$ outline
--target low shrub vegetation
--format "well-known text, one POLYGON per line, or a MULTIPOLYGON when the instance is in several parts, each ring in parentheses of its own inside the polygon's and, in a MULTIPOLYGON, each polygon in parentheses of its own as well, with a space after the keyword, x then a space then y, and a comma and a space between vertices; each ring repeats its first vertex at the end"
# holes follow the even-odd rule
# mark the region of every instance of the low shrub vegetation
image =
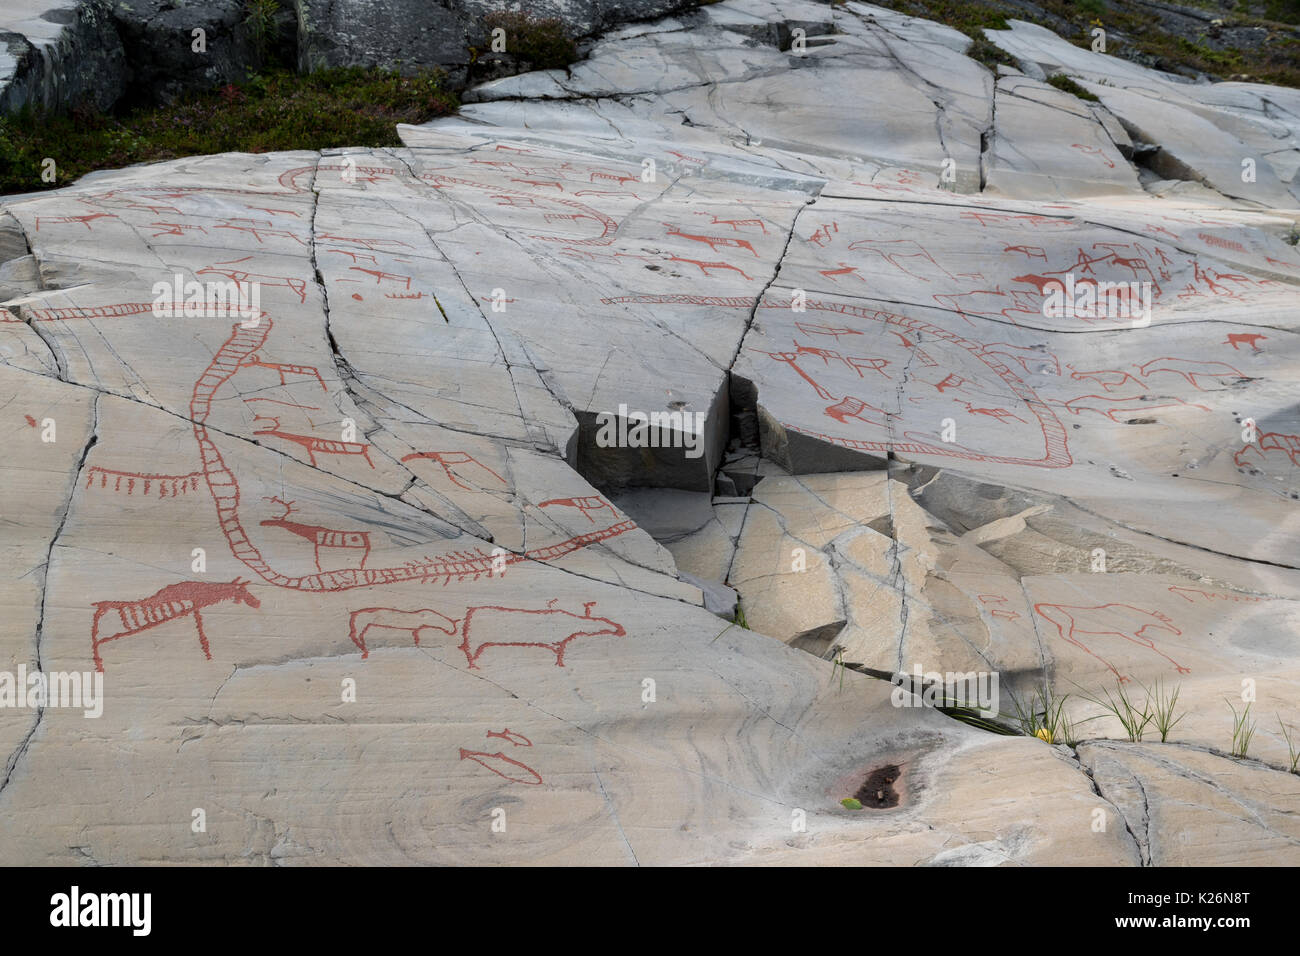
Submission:
POLYGON ((104 113, 83 109, 57 115, 28 112, 0 119, 0 193, 26 192, 67 185, 89 171, 189 156, 235 151, 256 153, 280 150, 399 146, 396 123, 418 124, 453 112, 459 107, 455 95, 446 89, 441 71, 425 71, 408 76, 376 69, 346 68, 301 75, 287 71, 255 75, 242 84, 188 97, 172 105, 140 108, 121 113, 104 113), (54 182, 44 182, 41 175, 45 158, 54 159, 56 174, 54 182))

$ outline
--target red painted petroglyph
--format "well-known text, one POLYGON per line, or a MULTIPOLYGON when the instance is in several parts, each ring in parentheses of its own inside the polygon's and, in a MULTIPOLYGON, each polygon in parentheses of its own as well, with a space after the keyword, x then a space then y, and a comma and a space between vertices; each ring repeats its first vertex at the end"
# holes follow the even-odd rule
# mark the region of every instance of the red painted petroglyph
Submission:
POLYGON ((616 517, 617 513, 610 503, 600 496, 587 496, 558 499, 553 499, 540 503, 537 507, 542 508, 553 506, 574 508, 579 510, 589 522, 594 522, 591 513, 606 510, 616 517))
POLYGON ((1104 150, 1098 147, 1081 144, 1072 144, 1071 147, 1079 150, 1089 155, 1093 155, 1099 158, 1110 168, 1115 168, 1115 163, 1106 154, 1104 150))
POLYGON ((741 227, 756 226, 765 236, 767 233, 763 220, 755 218, 751 219, 719 219, 716 214, 704 213, 696 213, 699 215, 711 215, 712 225, 728 225, 735 231, 739 231, 741 227))
POLYGON ((738 273, 748 280, 753 278, 738 267, 722 262, 707 262, 672 255, 665 257, 667 261, 688 263, 697 266, 705 276, 712 276, 710 269, 724 269, 734 271, 738 273))
POLYGON ((861 250, 875 253, 900 272, 927 282, 932 281, 925 276, 911 270, 902 264, 905 260, 918 260, 933 266, 935 271, 950 279, 956 278, 936 261, 928 250, 915 240, 858 240, 849 244, 849 250, 861 250))
MULTIPOLYGON (((272 228, 273 224, 268 221, 262 225, 240 226, 225 224, 217 225, 215 229, 227 229, 245 232, 251 235, 257 240, 258 244, 262 244, 263 236, 274 238, 281 238, 290 239, 303 246, 307 244, 301 237, 287 230, 272 228)), ((240 220, 228 220, 228 222, 235 222, 240 220)))
POLYGON ((409 291, 412 277, 406 275, 387 272, 377 269, 372 269, 356 266, 350 266, 349 271, 357 271, 375 278, 376 285, 380 285, 385 281, 392 281, 402 284, 405 289, 409 291))
POLYGON ((838 223, 832 223, 830 224, 823 224, 805 241, 818 246, 823 247, 829 244, 833 238, 832 233, 838 231, 838 223))
POLYGON ((333 248, 327 248, 325 252, 345 255, 350 257, 353 262, 356 263, 363 259, 367 260, 378 266, 377 261, 373 255, 346 250, 333 248))
POLYGON ((86 489, 93 488, 98 478, 98 488, 107 489, 111 479, 113 492, 133 495, 138 487, 143 496, 155 494, 160 498, 177 497, 198 490, 199 482, 204 477, 202 471, 181 475, 153 474, 114 470, 92 465, 87 471, 86 489))
POLYGON ((488 731, 485 736, 488 738, 497 738, 506 740, 515 746, 533 747, 531 740, 523 735, 506 728, 500 732, 488 731))
POLYGON ((991 224, 1017 226, 1027 226, 1033 228, 1057 228, 1070 229, 1074 226, 1069 220, 1065 219, 1046 217, 1034 214, 1017 214, 965 211, 959 214, 961 218, 978 222, 980 226, 986 228, 991 224))
POLYGON ((170 621, 192 614, 205 657, 211 661, 209 642, 203 628, 201 609, 226 601, 246 604, 255 609, 260 607, 260 601, 249 592, 249 583, 238 578, 228 583, 186 581, 166 586, 148 597, 133 601, 95 601, 92 623, 92 653, 97 672, 105 670, 99 648, 105 643, 142 632, 170 621), (101 618, 110 613, 116 613, 122 629, 106 636, 100 636, 101 618))
MULTIPOLYGON (((586 214, 602 225, 602 231, 599 236, 588 238, 580 238, 534 234, 528 237, 542 241, 555 241, 578 245, 607 245, 613 242, 618 225, 613 219, 586 205, 573 200, 550 197, 545 197, 544 201, 550 204, 557 204, 586 214)), ((425 182, 432 182, 436 188, 444 188, 454 185, 487 190, 500 194, 517 193, 521 195, 528 195, 520 191, 504 190, 498 186, 437 174, 421 174, 418 178, 425 182)), ((618 178, 611 175, 604 178, 618 178)), ((634 177, 627 181, 636 181, 634 177)))
POLYGON ((1161 401, 1148 401, 1141 395, 1124 398, 1109 396, 1085 395, 1062 402, 1063 406, 1076 415, 1084 411, 1093 412, 1104 416, 1118 423, 1122 423, 1132 416, 1166 408, 1189 408, 1209 412, 1209 408, 1205 406, 1186 402, 1174 397, 1163 397, 1161 401))
POLYGON ((242 297, 252 295, 243 288, 253 282, 262 287, 284 287, 298 295, 300 303, 305 303, 306 295, 306 281, 290 277, 257 274, 241 270, 218 269, 214 267, 207 267, 196 271, 195 275, 216 275, 221 276, 235 283, 242 297))
POLYGON ((1248 250, 1240 242, 1201 232, 1197 234, 1197 238, 1209 245, 1228 250, 1244 254, 1248 254, 1248 250))
POLYGON ((621 185, 627 183, 634 183, 639 181, 638 175, 626 175, 599 171, 595 171, 590 174, 589 182, 594 182, 598 180, 612 181, 621 185))
POLYGON ((263 499, 279 504, 284 510, 283 515, 260 522, 261 527, 277 527, 313 543, 315 562, 318 571, 325 571, 320 562, 322 549, 359 552, 359 567, 364 569, 371 547, 369 532, 359 531, 343 531, 288 520, 295 503, 275 496, 263 499))
POLYGON ((1240 450, 1234 454, 1234 462, 1241 467, 1250 467, 1247 457, 1252 453, 1261 459, 1270 457, 1267 453, 1271 451, 1281 452, 1294 465, 1300 465, 1300 436, 1275 432, 1267 432, 1259 435, 1257 444, 1247 444, 1240 450))
POLYGON ((840 402, 825 409, 824 414, 846 424, 849 419, 856 419, 882 427, 886 426, 890 413, 869 404, 857 398, 850 396, 845 396, 840 402), (873 413, 877 418, 871 416, 868 412, 873 413))
POLYGON ((1045 263, 1049 260, 1043 247, 1021 245, 1005 246, 1003 252, 1020 252, 1028 258, 1033 258, 1042 259, 1045 263))
POLYGON ((459 620, 450 618, 434 610, 425 608, 406 611, 387 607, 368 607, 351 612, 349 620, 349 638, 362 652, 362 659, 368 658, 368 649, 365 639, 366 633, 373 628, 393 630, 410 633, 416 646, 420 645, 420 632, 426 630, 437 630, 449 636, 455 636, 459 620))
POLYGON ((1256 352, 1261 351, 1257 343, 1261 340, 1269 338, 1264 335, 1256 333, 1251 334, 1243 333, 1229 333, 1226 340, 1220 344, 1231 345, 1234 350, 1239 350, 1240 345, 1245 344, 1249 346, 1256 352))
POLYGON ((742 248, 750 252, 753 256, 758 257, 757 253, 747 240, 731 237, 718 237, 699 234, 692 234, 683 232, 678 228, 665 223, 668 235, 709 245, 710 251, 717 252, 719 247, 726 248, 742 248))
POLYGON ((120 218, 114 214, 100 212, 78 216, 36 217, 35 222, 36 231, 40 231, 42 222, 57 224, 77 224, 84 225, 88 231, 93 232, 92 221, 105 218, 120 218))
POLYGON ((242 401, 247 404, 262 402, 303 410, 320 411, 321 407, 312 406, 259 396, 259 397, 246 398, 242 401))
POLYGON ((372 627, 410 633, 416 645, 420 644, 420 630, 437 630, 451 637, 460 632, 462 639, 457 648, 465 655, 470 669, 477 669, 479 660, 487 648, 542 648, 554 654, 556 667, 563 667, 568 644, 580 637, 610 636, 619 637, 627 635, 621 625, 609 619, 591 614, 596 602, 586 602, 582 616, 554 606, 559 599, 551 599, 544 608, 521 608, 486 605, 469 607, 462 618, 452 618, 428 608, 407 611, 385 607, 364 608, 351 613, 349 631, 350 640, 362 651, 363 658, 369 657, 365 636, 372 627), (503 615, 524 615, 522 620, 509 619, 517 625, 527 627, 529 631, 517 640, 487 640, 477 643, 473 633, 475 620, 491 619, 484 626, 492 630, 494 635, 509 624, 497 618, 503 615))
POLYGON ((1046 366, 1047 374, 1060 375, 1060 362, 1052 352, 1043 349, 998 342, 984 345, 979 349, 981 356, 990 356, 999 355, 1016 363, 1028 374, 1033 372, 1037 369, 1029 367, 1031 362, 1046 366))
POLYGON ((1002 408, 976 408, 969 402, 954 399, 954 401, 959 401, 966 409, 968 413, 980 415, 996 419, 998 421, 1005 424, 1010 418, 1025 424, 1025 420, 1006 409, 1002 408))
POLYGON ((998 316, 1017 325, 1021 324, 1013 317, 1017 314, 1042 319, 1041 297, 1019 289, 1004 290, 999 286, 993 289, 979 289, 963 293, 941 293, 932 295, 932 299, 942 307, 956 313, 972 326, 971 316, 984 317, 998 316))
POLYGON ((372 470, 375 466, 369 456, 370 444, 322 438, 283 431, 277 417, 256 415, 254 419, 274 422, 274 427, 254 431, 253 435, 274 437, 300 446, 307 452, 312 466, 318 465, 316 455, 361 456, 372 470))
POLYGON ((458 479, 457 475, 452 472, 451 465, 472 465, 485 471, 503 484, 507 484, 506 480, 492 469, 481 463, 471 455, 465 452, 449 451, 447 452, 419 452, 406 455, 400 460, 404 462, 415 460, 431 460, 440 465, 450 480, 459 487, 468 490, 475 490, 458 479))
POLYGON ((837 263, 841 268, 826 270, 819 270, 820 274, 834 282, 838 282, 837 276, 849 276, 865 283, 865 281, 857 272, 856 267, 842 263, 837 263))
MULTIPOLYGON (((545 608, 535 609, 493 606, 475 606, 467 610, 462 629, 463 639, 459 649, 465 653, 470 669, 477 669, 479 659, 488 648, 532 647, 544 649, 554 654, 556 667, 563 667, 568 644, 580 637, 593 637, 607 635, 615 637, 627 636, 623 626, 607 618, 591 615, 596 602, 584 602, 584 613, 580 615, 554 606, 558 599, 551 599, 545 608), (524 619, 512 623, 533 627, 544 633, 530 634, 525 637, 545 637, 545 628, 550 628, 558 638, 554 640, 487 640, 476 643, 472 633, 475 621, 487 615, 495 618, 497 614, 524 615, 524 619), (585 624, 600 624, 605 626, 594 630, 586 629, 585 624)), ((500 622, 495 626, 487 624, 494 635, 509 625, 500 622)))
POLYGON ((709 163, 707 159, 692 156, 673 150, 666 150, 667 153, 676 157, 681 161, 685 163, 701 166, 705 166, 709 163))
POLYGON ((282 386, 287 384, 286 375, 291 375, 303 377, 314 377, 323 390, 327 392, 328 390, 317 368, 309 365, 303 365, 263 362, 259 353, 254 353, 242 359, 240 366, 244 368, 264 368, 274 371, 278 374, 282 386))
POLYGON ((1107 392, 1121 388, 1130 382, 1136 387, 1140 387, 1142 383, 1127 372, 1120 370, 1091 370, 1093 371, 1072 372, 1071 377, 1075 381, 1091 380, 1096 382, 1107 392))
POLYGON ((797 374, 811 385, 819 397, 831 401, 834 397, 832 393, 823 387, 807 373, 797 365, 798 353, 790 352, 768 352, 754 349, 757 353, 767 355, 774 360, 787 364, 797 374))
POLYGON ((1197 603, 1191 595, 1198 595, 1204 600, 1209 602, 1218 601, 1228 601, 1240 603, 1260 603, 1273 600, 1269 598, 1248 595, 1217 593, 1206 591, 1201 589, 1189 588, 1181 586, 1171 586, 1167 589, 1172 593, 1192 603, 1197 603))
POLYGON ((863 335, 861 331, 842 327, 838 328, 822 325, 805 323, 797 320, 793 323, 799 331, 809 334, 832 336, 838 338, 845 335, 863 335))
POLYGON ((165 222, 155 222, 148 224, 153 227, 158 227, 161 231, 152 234, 151 238, 157 238, 164 235, 171 235, 183 237, 185 231, 196 230, 205 234, 207 231, 204 226, 165 222))
POLYGON ((460 760, 470 759, 497 775, 513 782, 530 785, 538 785, 544 782, 540 774, 530 767, 499 752, 492 754, 459 748, 460 760))
POLYGON ((377 239, 339 235, 326 233, 321 233, 317 238, 321 240, 329 240, 360 245, 371 251, 382 251, 382 247, 391 246, 399 246, 407 248, 412 248, 409 243, 400 240, 384 239, 377 239))
MULTIPOLYGON (((889 452, 930 455, 984 462, 1054 468, 1072 465, 1065 428, 1055 413, 1027 384, 995 356, 1005 349, 1020 362, 1024 353, 1030 353, 1041 362, 1049 362, 1059 370, 1059 361, 1050 354, 1003 344, 983 345, 918 319, 858 306, 810 299, 804 303, 808 310, 832 312, 886 325, 906 343, 912 344, 906 333, 923 334, 938 341, 959 347, 993 371, 1036 419, 1044 440, 1044 453, 1041 459, 983 453, 926 441, 903 442, 855 439, 811 431, 786 422, 786 428, 853 450, 882 454, 889 452)), ((602 303, 682 304, 703 305, 749 310, 754 307, 752 298, 743 296, 655 295, 646 294, 603 298, 602 303)), ((812 385, 820 397, 835 402, 832 395, 797 367, 797 353, 777 353, 753 350, 789 365, 812 385)), ((765 296, 759 306, 789 314, 791 300, 765 296)))
POLYGON ((1165 372, 1175 374, 1181 377, 1198 390, 1207 391, 1199 383, 1199 379, 1204 378, 1214 380, 1221 386, 1250 380, 1250 377, 1231 366, 1221 362, 1183 359, 1172 357, 1162 357, 1137 366, 1140 375, 1149 379, 1154 373, 1165 372))
POLYGON ((1145 636, 1147 631, 1163 631, 1175 636, 1182 634, 1170 618, 1160 613, 1125 604, 1115 603, 1096 606, 1075 606, 1041 603, 1033 606, 1038 614, 1056 626, 1061 637, 1103 663, 1123 683, 1130 679, 1121 674, 1113 665, 1082 642, 1081 636, 1114 636, 1149 649, 1175 666, 1178 673, 1190 673, 1189 669, 1179 664, 1157 648, 1150 637, 1145 636))

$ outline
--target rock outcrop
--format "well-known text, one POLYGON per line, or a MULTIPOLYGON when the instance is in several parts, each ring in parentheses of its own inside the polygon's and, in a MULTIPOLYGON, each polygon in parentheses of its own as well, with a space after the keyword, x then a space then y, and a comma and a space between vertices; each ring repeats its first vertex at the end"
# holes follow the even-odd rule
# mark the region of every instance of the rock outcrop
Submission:
POLYGON ((588 38, 628 21, 647 20, 697 5, 698 0, 552 0, 529 3, 522 14, 507 0, 384 0, 284 0, 255 9, 245 0, 202 0, 183 4, 170 0, 16 0, 0 12, 0 116, 27 107, 56 110, 89 105, 105 110, 125 97, 135 102, 169 101, 185 93, 244 81, 249 73, 274 65, 291 66, 305 72, 340 67, 375 67, 405 71, 424 67, 444 70, 449 87, 458 89, 474 79, 537 68, 529 53, 538 30, 572 40, 588 38), (499 25, 492 17, 506 14, 499 25))
POLYGON ((103 673, 103 716, 64 706, 1 707, 0 845, 4 862, 553 863, 1157 864, 1190 862, 1300 862, 1286 728, 1300 728, 1300 575, 1295 566, 1300 447, 1296 394, 1300 107, 1293 91, 1243 84, 1193 84, 1074 48, 1022 22, 989 36, 1021 64, 996 76, 964 55, 969 40, 951 29, 862 4, 727 0, 696 12, 614 30, 572 69, 503 78, 478 87, 459 117, 401 129, 403 149, 209 156, 108 173, 0 207, 0 414, 5 561, 0 670, 103 673), (1069 740, 1000 735, 954 720, 887 678, 918 673, 999 675, 1001 724, 1045 686, 1068 698, 1069 740), (1135 745, 1094 702, 1116 683, 1179 689, 1180 723, 1135 745), (1245 759, 1233 755, 1233 711, 1246 689, 1259 727, 1245 759), (187 282, 206 294, 245 295, 186 317, 187 282), (1085 103, 1044 82, 1059 71, 1099 97, 1085 103))

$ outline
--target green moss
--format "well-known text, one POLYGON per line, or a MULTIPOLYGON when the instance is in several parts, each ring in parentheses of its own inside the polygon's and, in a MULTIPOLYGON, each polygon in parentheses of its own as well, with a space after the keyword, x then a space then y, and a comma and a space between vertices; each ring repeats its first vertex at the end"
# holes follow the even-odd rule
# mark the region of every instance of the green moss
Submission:
POLYGON ((244 84, 194 96, 170 106, 140 109, 119 115, 80 110, 66 116, 27 112, 0 120, 0 193, 24 192, 66 185, 89 171, 180 157, 233 151, 254 153, 281 150, 400 146, 395 127, 398 123, 418 124, 453 112, 459 107, 455 96, 444 89, 442 72, 428 71, 409 76, 382 70, 349 68, 324 71, 306 76, 283 72, 254 76, 244 84), (47 156, 55 161, 58 175, 54 183, 41 182, 41 163, 47 156))
POLYGON ((864 807, 857 799, 851 797, 845 798, 840 801, 845 808, 851 810, 860 810, 864 807))
POLYGON ((972 41, 971 45, 966 52, 966 55, 996 73, 996 69, 999 64, 1010 66, 1016 66, 1016 60, 995 44, 982 37, 972 41))
POLYGON ((1064 74, 1057 73, 1050 77, 1047 82, 1057 89, 1072 95, 1082 100, 1096 102, 1100 99, 1064 74))

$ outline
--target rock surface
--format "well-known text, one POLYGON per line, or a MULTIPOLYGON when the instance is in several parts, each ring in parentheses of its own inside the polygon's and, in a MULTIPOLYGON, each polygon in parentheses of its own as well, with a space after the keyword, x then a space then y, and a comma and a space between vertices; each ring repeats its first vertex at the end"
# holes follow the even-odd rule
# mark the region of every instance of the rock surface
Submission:
POLYGON ((127 64, 122 42, 111 22, 108 0, 8 0, 0 14, 0 115, 17 112, 25 107, 55 109, 86 101, 102 109, 111 106, 125 91, 127 64))
POLYGON ((613 31, 573 70, 521 75, 480 86, 460 117, 402 129, 403 149, 209 156, 108 173, 0 208, 0 421, 10 453, 0 465, 7 575, 0 621, 0 671, 103 672, 103 716, 68 707, 1 707, 0 858, 7 863, 652 863, 1127 864, 1198 862, 1226 825, 1214 863, 1295 863, 1297 788, 1282 727, 1300 728, 1300 576, 1295 567, 1300 440, 1296 369, 1300 257, 1292 243, 1300 110, 1292 92, 1239 84, 1195 85, 1073 48, 1021 23, 990 35, 1022 64, 997 76, 966 57, 962 34, 865 5, 728 0, 691 14, 613 31), (1003 721, 1045 684, 1066 701, 1076 732, 1056 745, 961 724, 880 678, 917 672, 999 674, 1003 721), (1170 742, 1132 744, 1095 703, 1117 681, 1181 692, 1170 742), (156 300, 179 280, 258 292, 248 312, 163 317, 156 300), (1056 314, 1044 304, 1064 281, 1132 283, 1133 312, 1056 314), (1258 729, 1246 760, 1230 757, 1234 704, 1248 688, 1258 729), (1100 97, 1086 104, 1041 81, 1060 69, 1100 97), (640 414, 668 424, 635 438, 640 414))
POLYGON ((699 0, 549 0, 527 3, 523 21, 507 21, 500 51, 493 47, 487 17, 520 9, 508 0, 383 0, 287 0, 274 10, 264 38, 259 40, 247 0, 10 0, 0 12, 0 115, 29 107, 56 110, 89 105, 105 110, 126 96, 138 101, 169 101, 185 93, 238 82, 270 64, 294 66, 304 72, 343 67, 377 67, 404 71, 416 68, 442 68, 451 88, 459 89, 474 77, 514 73, 534 68, 525 54, 531 33, 548 20, 568 39, 585 39, 623 23, 657 17, 697 5, 699 0))

